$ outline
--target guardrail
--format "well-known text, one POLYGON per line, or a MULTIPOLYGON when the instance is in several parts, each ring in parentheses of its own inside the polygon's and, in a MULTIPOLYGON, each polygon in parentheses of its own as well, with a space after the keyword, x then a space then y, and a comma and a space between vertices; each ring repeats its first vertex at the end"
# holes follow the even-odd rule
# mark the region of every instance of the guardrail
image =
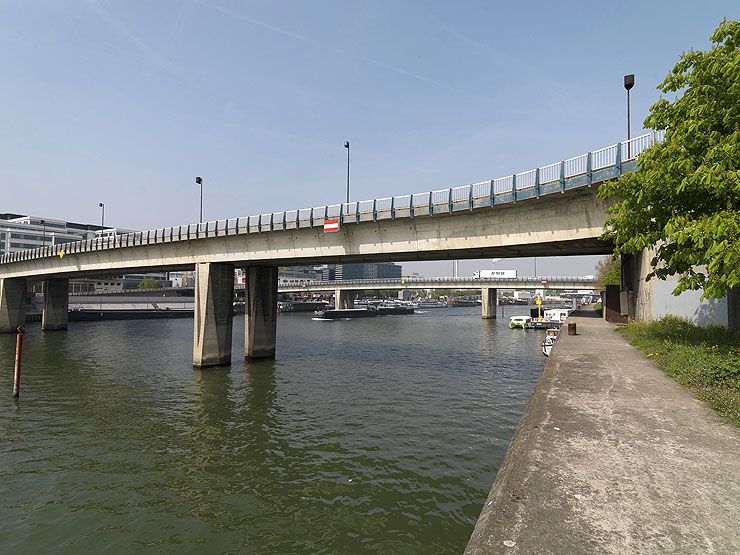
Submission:
POLYGON ((465 278, 441 277, 425 278, 421 277, 415 278, 383 278, 347 280, 313 281, 302 283, 279 284, 279 289, 293 289, 300 290, 304 289, 355 286, 359 289, 371 289, 375 286, 381 286, 385 288, 391 285, 400 289, 415 286, 428 286, 432 288, 436 285, 458 285, 462 288, 476 288, 487 285, 504 285, 519 284, 535 287, 555 285, 566 283, 587 287, 595 283, 595 279, 591 277, 575 276, 544 276, 540 277, 494 278, 465 278))
POLYGON ((618 177, 626 172, 636 170, 635 162, 639 154, 664 138, 664 132, 652 132, 616 144, 552 164, 508 176, 452 188, 377 199, 337 204, 163 228, 42 247, 6 254, 0 257, 0 264, 4 264, 64 255, 234 235, 290 230, 323 226, 324 221, 336 219, 345 224, 441 214, 492 206, 584 186, 618 177))

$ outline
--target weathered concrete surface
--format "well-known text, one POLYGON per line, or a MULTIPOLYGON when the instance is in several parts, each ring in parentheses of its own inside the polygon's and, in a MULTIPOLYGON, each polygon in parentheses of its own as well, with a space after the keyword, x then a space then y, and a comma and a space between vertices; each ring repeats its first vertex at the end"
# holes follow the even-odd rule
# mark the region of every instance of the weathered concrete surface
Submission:
POLYGON ((354 308, 354 302, 358 291, 341 289, 336 289, 334 298, 335 300, 335 310, 350 309, 354 308))
POLYGON ((194 324, 193 365, 197 367, 215 366, 229 364, 231 360, 234 287, 234 268, 232 264, 216 263, 212 264, 198 264, 196 271, 196 279, 194 305, 194 324))
POLYGON ((740 553, 740 431, 693 396, 690 391, 669 378, 615 332, 612 325, 582 312, 568 320, 577 322, 578 336, 562 334, 546 365, 467 547, 466 554, 502 553, 740 553))
POLYGON ((246 269, 245 310, 245 359, 270 359, 275 357, 276 345, 278 270, 277 266, 251 266, 246 269))
POLYGON ((0 279, 0 333, 14 333, 18 325, 25 323, 26 309, 26 280, 22 278, 14 279, 0 279))
POLYGON ((44 290, 44 296, 42 316, 42 330, 46 331, 63 330, 68 330, 69 284, 68 278, 54 278, 45 281, 44 290))
POLYGON ((484 287, 481 289, 482 311, 482 319, 496 319, 497 299, 497 288, 484 287))

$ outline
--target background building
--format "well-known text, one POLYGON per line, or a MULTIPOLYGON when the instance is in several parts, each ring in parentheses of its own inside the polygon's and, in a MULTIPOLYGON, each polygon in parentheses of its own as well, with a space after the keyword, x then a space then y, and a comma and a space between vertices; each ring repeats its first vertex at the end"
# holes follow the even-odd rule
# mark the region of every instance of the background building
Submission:
POLYGON ((401 278, 402 274, 402 266, 392 263, 357 263, 353 264, 330 264, 322 266, 322 280, 376 279, 395 278, 401 278))

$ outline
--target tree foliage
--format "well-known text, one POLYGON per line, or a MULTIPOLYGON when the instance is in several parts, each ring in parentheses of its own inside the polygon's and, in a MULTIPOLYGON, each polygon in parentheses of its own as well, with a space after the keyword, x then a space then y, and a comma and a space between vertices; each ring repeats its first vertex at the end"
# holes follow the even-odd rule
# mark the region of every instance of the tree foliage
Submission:
POLYGON ((138 287, 140 289, 153 289, 157 288, 158 284, 156 280, 156 279, 149 277, 143 279, 139 282, 138 287))
POLYGON ((596 268, 595 285, 597 289, 603 291, 607 285, 621 285, 621 262, 619 257, 615 255, 601 260, 597 263, 596 268))
POLYGON ((603 237, 616 243, 615 253, 636 253, 653 246, 656 250, 649 277, 679 276, 675 296, 686 290, 703 289, 703 297, 723 297, 728 289, 740 284, 740 22, 724 20, 712 35, 713 46, 710 50, 685 52, 658 89, 665 94, 675 96, 672 100, 662 98, 652 106, 644 124, 646 128, 665 131, 665 141, 641 153, 638 161, 640 170, 601 187, 599 194, 602 198, 615 198, 603 237))

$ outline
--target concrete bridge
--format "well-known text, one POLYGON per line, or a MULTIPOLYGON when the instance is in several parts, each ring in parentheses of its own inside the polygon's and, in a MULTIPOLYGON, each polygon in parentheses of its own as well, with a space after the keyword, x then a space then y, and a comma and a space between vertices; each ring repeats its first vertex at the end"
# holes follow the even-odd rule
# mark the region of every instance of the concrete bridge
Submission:
POLYGON ((45 295, 42 330, 67 329, 68 278, 159 270, 197 269, 195 299, 194 364, 201 367, 228 363, 231 357, 233 266, 244 266, 247 275, 245 343, 246 357, 275 357, 277 266, 319 263, 336 263, 599 254, 610 254, 613 246, 599 240, 606 217, 606 205, 595 196, 598 184, 637 169, 636 156, 661 138, 655 134, 648 134, 529 171, 459 187, 378 199, 163 228, 6 254, 0 257, 0 331, 9 332, 25 320, 25 293, 29 283, 45 282, 45 295), (338 220, 339 232, 323 232, 324 222, 338 220))
POLYGON ((480 289, 482 304, 482 319, 496 318, 497 294, 498 289, 529 289, 576 290, 593 289, 595 279, 575 276, 564 277, 486 278, 479 279, 467 278, 430 277, 383 279, 365 279, 334 281, 318 281, 301 285, 279 286, 278 291, 282 293, 334 292, 335 309, 352 308, 357 292, 363 290, 439 289, 457 290, 462 289, 480 289))

